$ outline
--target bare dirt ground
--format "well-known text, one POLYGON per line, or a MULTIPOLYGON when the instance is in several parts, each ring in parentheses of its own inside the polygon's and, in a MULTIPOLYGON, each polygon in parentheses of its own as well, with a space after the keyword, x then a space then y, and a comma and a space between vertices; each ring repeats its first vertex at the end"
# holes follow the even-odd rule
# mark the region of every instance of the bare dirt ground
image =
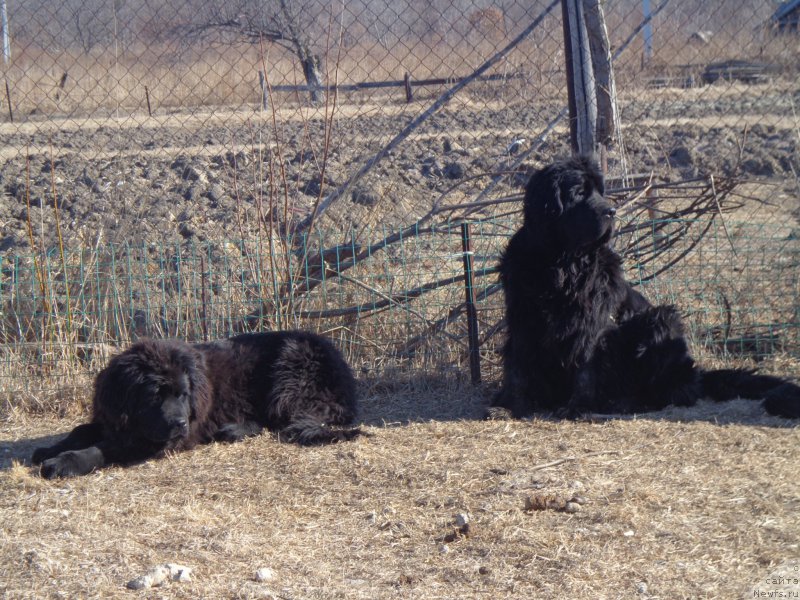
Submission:
MULTIPOLYGON (((771 591, 769 573, 794 569, 800 553, 800 497, 797 490, 800 438, 797 423, 765 416, 759 404, 740 401, 595 423, 553 421, 485 422, 478 419, 492 388, 471 388, 435 378, 363 384, 363 421, 370 437, 326 448, 299 449, 264 435, 236 445, 213 445, 127 469, 113 468, 72 481, 43 481, 26 463, 33 448, 70 429, 78 421, 9 410, 0 425, 0 590, 8 598, 638 598, 752 598, 754 584, 771 591), (126 590, 125 583, 166 562, 191 567, 191 580, 140 591, 126 590), (266 581, 254 581, 260 567, 273 571, 266 581)), ((157 123, 122 119, 47 129, 0 127, 4 143, 0 168, 0 253, 28 252, 26 195, 30 191, 37 244, 55 242, 51 190, 56 185, 66 243, 93 246, 132 239, 211 242, 243 236, 234 216, 270 188, 258 151, 284 165, 295 216, 307 214, 319 192, 320 116, 282 120, 278 144, 268 119, 225 120, 199 115, 172 115, 157 123), (27 184, 25 152, 31 153, 27 184)), ((757 87, 760 104, 734 86, 713 94, 671 90, 644 100, 629 99, 623 114, 630 168, 674 180, 700 173, 742 174, 769 180, 782 205, 781 224, 797 218, 798 126, 791 107, 800 103, 796 82, 757 87)), ((462 101, 435 116, 366 180, 358 202, 348 197, 331 213, 329 224, 341 229, 366 223, 407 224, 430 207, 435 196, 462 181, 456 202, 480 189, 468 177, 497 169, 512 138, 534 135, 560 107, 483 105, 462 101)), ((336 120, 323 189, 337 184, 414 115, 398 106, 389 114, 378 110, 336 120)), ((523 171, 567 150, 559 134, 528 159, 523 171)), ((523 176, 498 191, 517 191, 523 176)))
MULTIPOLYGON (((0 150, 0 221, 3 225, 0 252, 21 252, 29 246, 28 209, 38 245, 56 246, 53 189, 57 197, 64 242, 91 245, 130 241, 238 240, 247 235, 235 217, 260 202, 288 200, 290 215, 278 215, 281 220, 301 219, 310 212, 317 197, 337 187, 426 106, 426 102, 347 105, 335 108, 286 108, 270 113, 196 110, 152 117, 126 115, 115 118, 59 119, 0 125, 4 145, 0 150), (328 148, 323 142, 328 124, 331 128, 328 148)), ((771 178, 796 184, 799 126, 793 108, 800 105, 800 92, 791 80, 761 85, 727 84, 695 90, 641 91, 620 100, 628 171, 674 180, 703 173, 771 178)), ((325 227, 360 229, 367 224, 406 225, 425 213, 440 193, 457 185, 447 201, 456 203, 477 193, 486 182, 486 177, 507 165, 509 143, 522 137, 529 145, 561 108, 562 99, 536 99, 524 104, 458 98, 427 121, 371 172, 355 190, 331 211, 325 227)), ((519 191, 528 170, 568 151, 564 124, 519 168, 521 176, 506 181, 496 192, 519 191)), ((612 156, 611 173, 621 173, 621 165, 612 156)))

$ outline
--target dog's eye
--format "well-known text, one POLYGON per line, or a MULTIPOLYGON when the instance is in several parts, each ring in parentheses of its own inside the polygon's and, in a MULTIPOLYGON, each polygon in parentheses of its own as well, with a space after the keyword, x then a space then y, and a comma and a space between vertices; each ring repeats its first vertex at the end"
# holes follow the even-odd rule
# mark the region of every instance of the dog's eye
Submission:
POLYGON ((571 203, 579 203, 585 200, 589 196, 586 194, 586 190, 584 186, 579 184, 570 188, 568 193, 564 197, 569 199, 571 203))

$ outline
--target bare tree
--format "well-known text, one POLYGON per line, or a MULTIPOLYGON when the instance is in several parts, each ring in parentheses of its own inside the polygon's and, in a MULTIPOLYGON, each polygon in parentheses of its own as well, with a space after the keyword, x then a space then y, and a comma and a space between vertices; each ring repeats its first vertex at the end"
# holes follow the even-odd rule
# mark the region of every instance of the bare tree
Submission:
POLYGON ((322 14, 319 4, 311 0, 235 0, 231 1, 202 2, 192 24, 180 28, 181 32, 190 36, 205 35, 215 32, 221 34, 223 40, 234 41, 244 39, 252 43, 275 43, 291 51, 299 61, 306 83, 309 87, 312 102, 318 102, 322 96, 323 78, 321 57, 314 49, 313 36, 319 28, 315 26, 322 14))
POLYGON ((17 24, 14 30, 15 38, 20 42, 35 44, 52 52, 57 49, 78 48, 86 53, 101 48, 109 48, 116 44, 122 52, 137 38, 138 32, 135 28, 137 11, 143 11, 141 0, 64 0, 60 2, 48 2, 44 0, 28 0, 24 2, 9 3, 9 16, 12 22, 17 24))

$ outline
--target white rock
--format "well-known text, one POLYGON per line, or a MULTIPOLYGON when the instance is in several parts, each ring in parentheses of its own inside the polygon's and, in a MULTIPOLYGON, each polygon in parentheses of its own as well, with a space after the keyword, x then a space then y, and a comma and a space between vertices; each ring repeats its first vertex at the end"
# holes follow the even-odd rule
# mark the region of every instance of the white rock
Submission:
POLYGON ((463 527, 469 524, 470 520, 468 514, 464 513, 459 513, 455 515, 455 524, 459 527, 463 527))
POLYGON ((185 566, 172 563, 169 563, 163 566, 169 570, 169 576, 172 581, 183 582, 187 582, 191 581, 191 568, 185 566))
POLYGON ((234 597, 241 598, 268 600, 277 600, 278 596, 271 590, 260 584, 250 581, 245 581, 239 593, 234 597))
POLYGON ((526 144, 527 140, 524 138, 515 139, 508 145, 506 150, 509 155, 513 155, 518 153, 521 148, 526 144))
POLYGON ((262 582, 262 583, 271 581, 275 579, 275 574, 273 570, 267 567, 263 567, 256 570, 254 578, 256 582, 262 582))
POLYGON ((151 569, 148 573, 128 582, 127 587, 130 589, 144 589, 152 587, 156 587, 164 583, 170 577, 170 569, 165 565, 161 565, 151 569))
POLYGON ((127 583, 127 588, 136 590, 159 586, 168 580, 179 582, 186 582, 191 581, 191 568, 173 563, 166 563, 168 564, 158 565, 145 574, 132 580, 127 583))

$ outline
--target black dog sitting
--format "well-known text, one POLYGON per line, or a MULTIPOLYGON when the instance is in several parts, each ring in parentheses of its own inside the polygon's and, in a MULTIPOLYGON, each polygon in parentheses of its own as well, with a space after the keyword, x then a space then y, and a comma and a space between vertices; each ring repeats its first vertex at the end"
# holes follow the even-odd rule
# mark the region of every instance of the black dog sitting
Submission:
POLYGON ((740 369, 705 371, 697 367, 688 350, 681 318, 673 306, 653 306, 624 279, 620 256, 611 248, 615 210, 604 196, 603 177, 589 158, 578 157, 550 165, 534 174, 526 187, 523 227, 512 237, 499 265, 505 295, 508 335, 503 351, 504 378, 501 389, 493 400, 490 417, 510 413, 517 417, 543 411, 571 417, 590 412, 625 413, 654 411, 671 404, 688 406, 707 396, 718 401, 742 397, 763 399, 767 412, 789 418, 800 418, 800 387, 778 378, 740 369))

